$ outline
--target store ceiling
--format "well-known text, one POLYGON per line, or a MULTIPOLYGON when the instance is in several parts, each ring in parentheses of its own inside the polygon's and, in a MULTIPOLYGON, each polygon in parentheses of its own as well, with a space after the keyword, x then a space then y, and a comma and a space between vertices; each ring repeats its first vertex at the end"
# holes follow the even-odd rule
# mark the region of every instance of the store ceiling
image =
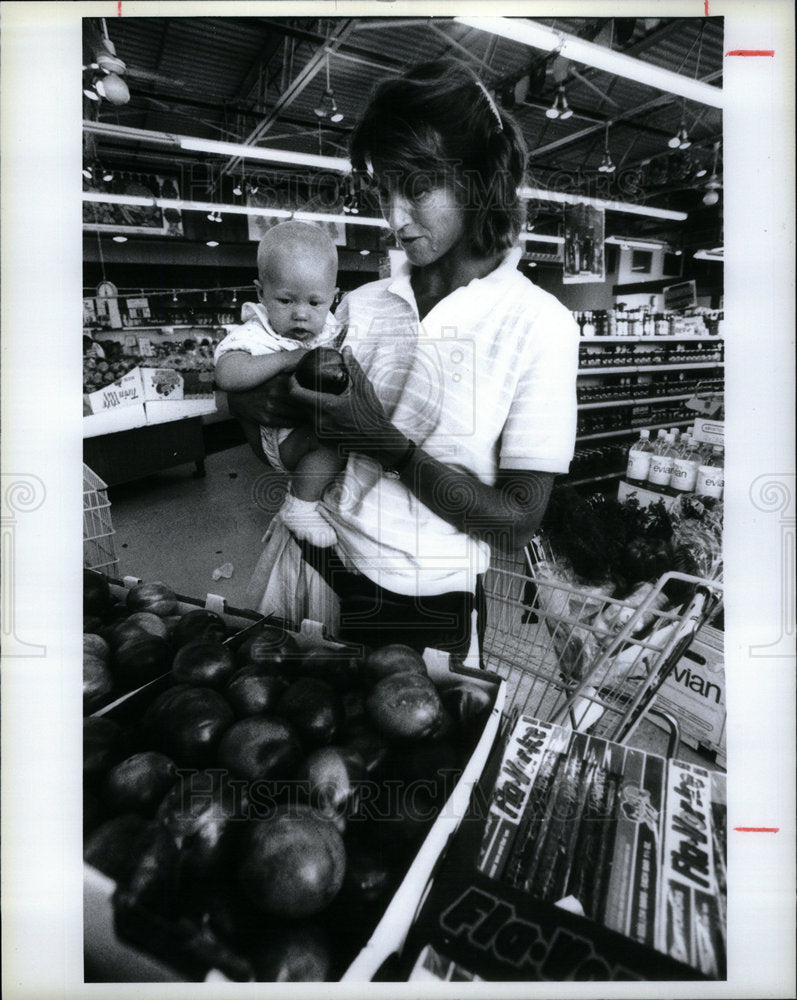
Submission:
MULTIPOLYGON (((511 105, 513 85, 529 83, 525 98, 512 108, 524 131, 530 151, 529 172, 532 186, 588 190, 603 197, 687 211, 687 223, 675 224, 611 212, 606 233, 678 239, 685 248, 721 244, 721 203, 707 209, 702 203, 707 176, 695 177, 701 166, 711 173, 715 146, 722 138, 722 111, 561 59, 445 18, 399 18, 385 17, 357 18, 109 18, 105 28, 124 64, 131 100, 122 107, 86 102, 86 113, 99 120, 134 128, 345 157, 348 136, 376 82, 417 62, 449 55, 468 62, 505 106, 511 105), (326 84, 326 55, 332 88, 343 119, 338 125, 315 116, 326 84), (573 115, 565 121, 545 117, 562 78, 573 115), (693 145, 684 152, 667 147, 683 120, 693 145), (611 175, 597 173, 604 151, 607 122, 609 152, 618 169, 611 175)), ((721 18, 587 18, 535 19, 542 23, 689 77, 721 86, 723 27, 721 18)), ((92 152, 99 160, 141 172, 157 170, 180 159, 179 152, 102 137, 92 152)), ((240 172, 240 163, 224 158, 217 163, 221 171, 240 172)), ((543 219, 562 210, 541 205, 543 219)), ((716 171, 722 177, 721 147, 716 171)))

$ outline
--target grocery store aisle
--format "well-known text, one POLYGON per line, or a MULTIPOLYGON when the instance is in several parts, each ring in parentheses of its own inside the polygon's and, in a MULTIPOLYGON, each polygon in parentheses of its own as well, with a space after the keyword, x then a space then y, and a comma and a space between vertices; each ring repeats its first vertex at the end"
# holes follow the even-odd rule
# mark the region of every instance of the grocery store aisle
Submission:
POLYGON ((117 575, 165 582, 183 596, 202 598, 208 593, 220 595, 233 607, 243 607, 245 589, 262 547, 260 542, 270 519, 281 504, 285 478, 260 464, 245 444, 207 455, 205 477, 195 479, 193 465, 182 465, 152 477, 109 490, 118 564, 117 575), (233 571, 230 579, 213 580, 213 569, 232 563, 233 571))

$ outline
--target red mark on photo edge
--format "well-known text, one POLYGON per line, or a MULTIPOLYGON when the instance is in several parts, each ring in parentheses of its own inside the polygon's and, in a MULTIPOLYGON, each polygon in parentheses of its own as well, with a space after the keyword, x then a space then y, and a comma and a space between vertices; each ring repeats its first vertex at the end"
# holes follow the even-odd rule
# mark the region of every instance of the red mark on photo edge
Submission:
POLYGON ((740 832, 769 833, 775 833, 779 832, 779 828, 773 827, 735 827, 733 831, 740 832))
POLYGON ((774 50, 743 50, 731 50, 725 53, 726 56, 735 56, 750 57, 763 56, 774 57, 774 50))
POLYGON ((709 17, 709 0, 704 0, 704 10, 705 16, 709 17))
POLYGON ((117 9, 118 16, 121 17, 122 15, 122 0, 118 0, 117 9))

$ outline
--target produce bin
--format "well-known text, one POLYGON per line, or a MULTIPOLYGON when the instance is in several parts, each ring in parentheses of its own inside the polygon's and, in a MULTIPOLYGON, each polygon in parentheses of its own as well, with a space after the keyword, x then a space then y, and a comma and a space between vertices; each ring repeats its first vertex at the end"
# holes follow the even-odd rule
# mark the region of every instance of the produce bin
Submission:
MULTIPOLYGON (((371 980, 392 957, 394 961, 429 886, 440 857, 465 813, 472 790, 480 776, 497 733, 505 700, 506 687, 501 678, 486 671, 472 671, 449 662, 448 655, 432 649, 423 654, 430 677, 441 690, 465 678, 487 693, 490 700, 489 713, 464 769, 415 855, 366 944, 341 978, 350 982, 371 980)), ((172 962, 167 954, 153 954, 140 944, 116 932, 113 897, 117 884, 98 871, 85 864, 84 899, 86 961, 95 975, 107 981, 183 981, 222 980, 231 978, 198 959, 196 954, 182 955, 171 938, 172 962)), ((99 709, 94 715, 126 723, 139 717, 146 706, 173 681, 167 674, 99 709)), ((219 612, 235 634, 227 641, 234 643, 245 630, 264 619, 251 611, 227 608, 223 600, 210 594, 204 602, 180 597, 180 611, 202 607, 219 612)), ((299 631, 290 633, 303 651, 320 647, 339 651, 348 648, 326 637, 318 623, 304 621, 299 631)), ((112 583, 113 594, 121 598, 136 580, 127 577, 123 583, 112 583)))

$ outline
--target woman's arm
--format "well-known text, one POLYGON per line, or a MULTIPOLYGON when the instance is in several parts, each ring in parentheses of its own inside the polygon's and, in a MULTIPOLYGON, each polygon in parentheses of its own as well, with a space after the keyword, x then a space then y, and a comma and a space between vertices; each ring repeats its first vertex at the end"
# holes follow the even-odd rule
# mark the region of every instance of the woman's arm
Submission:
POLYGON ((281 351, 263 355, 253 355, 245 351, 230 350, 220 356, 216 363, 214 379, 219 389, 226 392, 238 392, 252 389, 280 374, 293 371, 303 356, 308 352, 304 349, 299 348, 295 350, 281 351))
POLYGON ((291 383, 291 398, 311 409, 319 438, 372 457, 388 470, 400 465, 400 479, 425 506, 459 530, 489 540, 494 546, 516 550, 526 544, 535 532, 545 511, 553 482, 553 473, 519 470, 501 471, 494 486, 485 484, 472 474, 441 462, 418 448, 413 448, 408 438, 389 421, 370 383, 348 347, 343 352, 350 379, 349 388, 341 395, 318 394, 301 388, 293 379, 291 383))

